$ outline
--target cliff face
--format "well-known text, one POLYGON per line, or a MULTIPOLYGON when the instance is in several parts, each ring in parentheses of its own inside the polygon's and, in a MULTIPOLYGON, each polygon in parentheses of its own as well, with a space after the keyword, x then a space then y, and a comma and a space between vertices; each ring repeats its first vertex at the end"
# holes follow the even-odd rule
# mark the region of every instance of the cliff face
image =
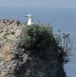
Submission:
POLYGON ((53 43, 48 50, 44 50, 43 56, 38 56, 38 55, 33 53, 31 54, 26 53, 29 52, 24 49, 26 48, 21 48, 19 44, 20 39, 19 35, 20 35, 22 31, 22 27, 26 26, 26 25, 18 21, 3 19, 1 19, 0 22, 0 77, 66 77, 63 67, 62 63, 59 61, 58 56, 58 50, 54 40, 52 41, 53 43))

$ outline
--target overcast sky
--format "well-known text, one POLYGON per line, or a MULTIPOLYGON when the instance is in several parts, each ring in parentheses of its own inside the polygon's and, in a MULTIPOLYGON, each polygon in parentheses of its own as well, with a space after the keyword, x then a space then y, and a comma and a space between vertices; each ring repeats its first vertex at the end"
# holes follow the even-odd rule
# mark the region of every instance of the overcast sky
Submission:
POLYGON ((50 7, 50 8, 55 7, 58 8, 56 7, 61 8, 75 8, 76 6, 76 0, 0 0, 0 7, 50 7))

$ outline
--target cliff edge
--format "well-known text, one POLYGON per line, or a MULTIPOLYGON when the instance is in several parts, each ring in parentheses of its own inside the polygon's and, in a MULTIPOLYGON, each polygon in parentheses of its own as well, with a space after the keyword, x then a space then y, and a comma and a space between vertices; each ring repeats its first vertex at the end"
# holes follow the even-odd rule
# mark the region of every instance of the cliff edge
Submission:
MULTIPOLYGON (((0 77, 66 77, 66 75, 63 68, 63 64, 60 61, 58 57, 58 50, 57 46, 53 37, 52 36, 52 41, 51 41, 52 43, 48 49, 47 50, 45 49, 42 55, 42 53, 39 54, 39 55, 35 53, 29 53, 28 54, 29 50, 26 50, 24 47, 21 47, 20 42, 20 36, 22 32, 22 28, 25 26, 28 26, 23 23, 19 21, 4 19, 0 19, 0 77)), ((32 50, 30 50, 32 52, 32 51, 35 52, 32 50)))

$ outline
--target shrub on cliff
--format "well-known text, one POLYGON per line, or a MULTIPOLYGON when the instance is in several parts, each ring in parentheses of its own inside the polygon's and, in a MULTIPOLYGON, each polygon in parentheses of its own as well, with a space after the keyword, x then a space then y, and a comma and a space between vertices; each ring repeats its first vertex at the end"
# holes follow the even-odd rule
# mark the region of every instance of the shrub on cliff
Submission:
POLYGON ((61 36, 57 34, 55 34, 54 37, 57 44, 57 45, 61 46, 61 36))
POLYGON ((52 38, 52 32, 51 27, 46 25, 46 26, 34 24, 33 25, 27 26, 24 27, 22 31, 21 38, 21 42, 24 47, 29 49, 38 50, 42 50, 46 49, 50 46, 52 38))

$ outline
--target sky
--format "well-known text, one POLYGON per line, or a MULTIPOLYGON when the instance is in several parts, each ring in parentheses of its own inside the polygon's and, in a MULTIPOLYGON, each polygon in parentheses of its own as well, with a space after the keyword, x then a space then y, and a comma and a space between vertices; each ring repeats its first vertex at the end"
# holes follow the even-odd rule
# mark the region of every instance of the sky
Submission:
POLYGON ((0 0, 0 7, 41 7, 39 8, 43 7, 56 8, 76 8, 76 0, 0 0))

